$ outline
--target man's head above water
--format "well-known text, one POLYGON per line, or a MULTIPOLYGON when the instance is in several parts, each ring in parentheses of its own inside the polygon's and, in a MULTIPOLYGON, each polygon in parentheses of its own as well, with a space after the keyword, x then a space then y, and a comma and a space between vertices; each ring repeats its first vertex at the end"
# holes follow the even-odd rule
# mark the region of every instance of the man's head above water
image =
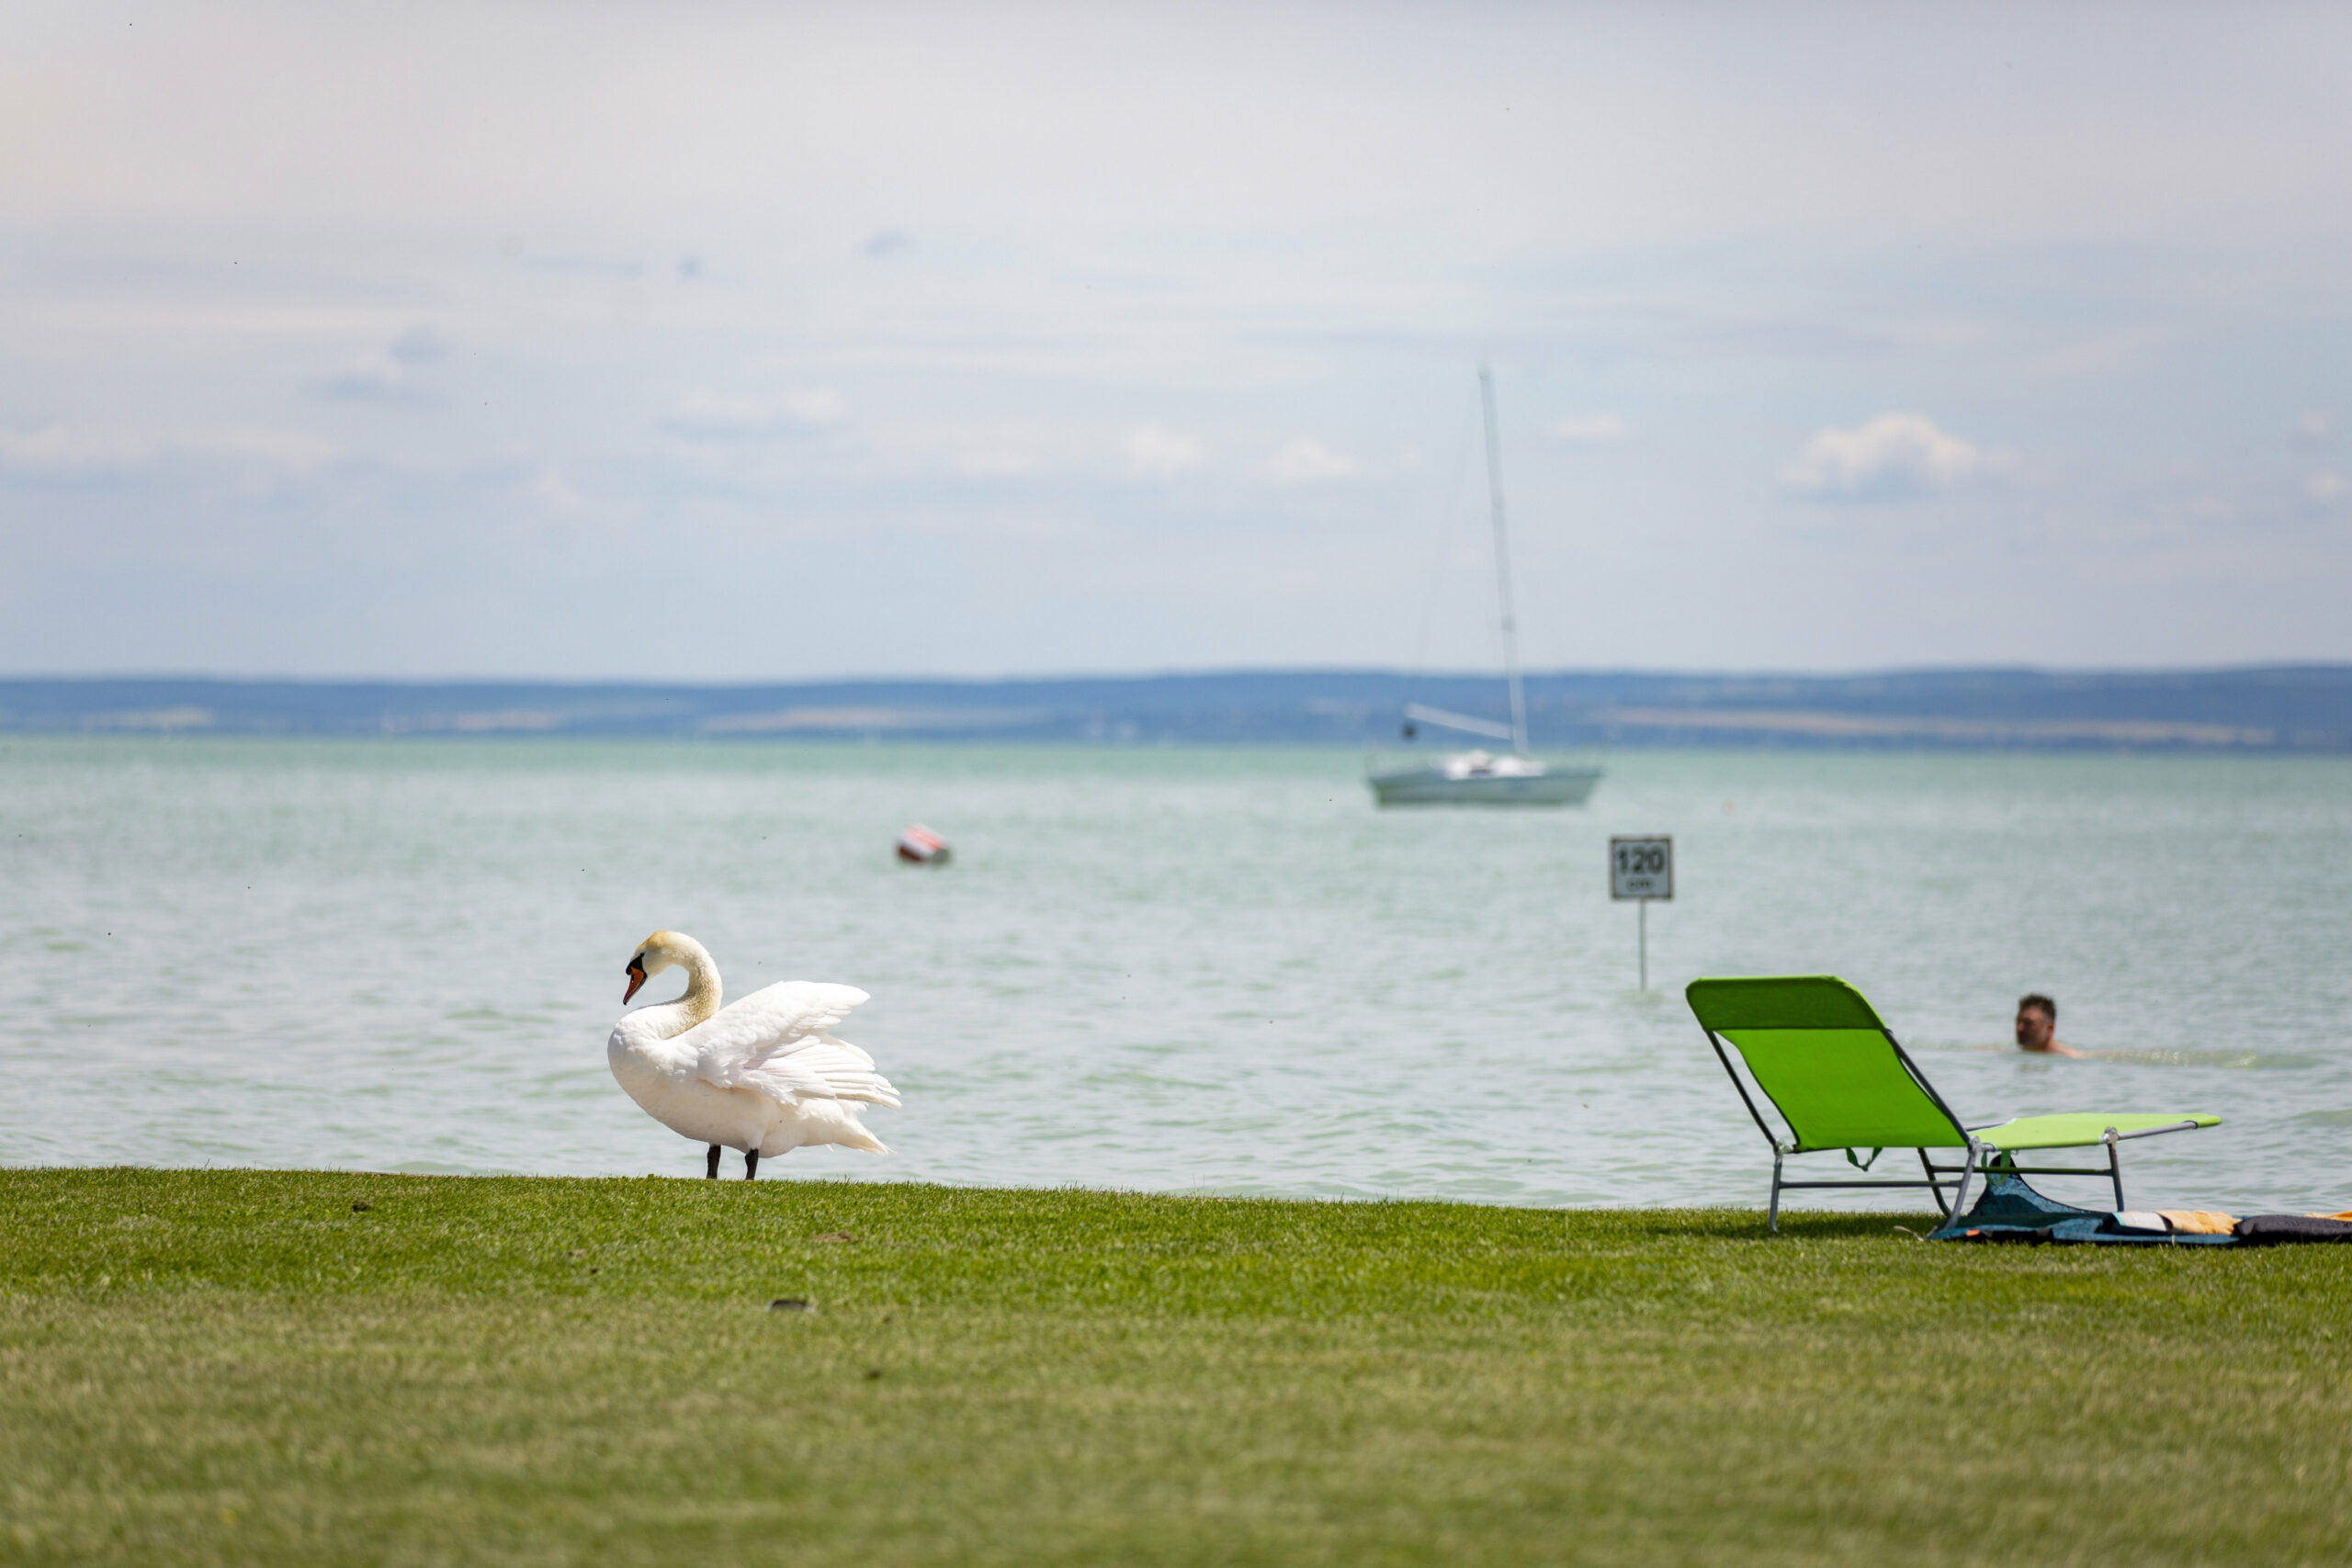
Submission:
POLYGON ((2055 1002, 2049 997, 2037 993, 2025 996, 2018 1001, 2015 1022, 2015 1039, 2019 1049, 2031 1053, 2074 1056, 2081 1055, 2057 1041, 2054 1033, 2057 1010, 2055 1002))

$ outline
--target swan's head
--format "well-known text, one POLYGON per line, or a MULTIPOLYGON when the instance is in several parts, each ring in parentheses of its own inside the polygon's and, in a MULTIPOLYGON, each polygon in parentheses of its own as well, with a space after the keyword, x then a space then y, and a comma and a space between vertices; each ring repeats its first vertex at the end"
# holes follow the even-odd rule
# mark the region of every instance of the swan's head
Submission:
POLYGON ((629 982, 623 997, 624 1003, 629 1001, 651 976, 685 964, 684 949, 692 942, 679 933, 664 930, 655 931, 641 942, 625 970, 629 982))

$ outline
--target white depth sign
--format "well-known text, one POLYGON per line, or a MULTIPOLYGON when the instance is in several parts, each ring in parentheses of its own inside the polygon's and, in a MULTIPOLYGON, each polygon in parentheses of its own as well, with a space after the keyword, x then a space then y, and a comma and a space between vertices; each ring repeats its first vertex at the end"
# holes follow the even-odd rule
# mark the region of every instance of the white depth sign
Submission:
POLYGON ((1617 900, 1672 900, 1672 840, 1669 837, 1612 837, 1611 840, 1611 897, 1617 900))

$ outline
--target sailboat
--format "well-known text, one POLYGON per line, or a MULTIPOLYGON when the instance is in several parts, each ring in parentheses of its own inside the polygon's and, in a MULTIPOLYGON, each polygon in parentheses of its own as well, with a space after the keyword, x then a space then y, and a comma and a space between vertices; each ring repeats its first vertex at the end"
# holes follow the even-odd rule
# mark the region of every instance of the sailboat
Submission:
POLYGON ((1366 781, 1380 806, 1430 805, 1558 806, 1583 804, 1602 775, 1599 766, 1558 766, 1529 754, 1524 692, 1518 656, 1493 379, 1484 366, 1479 372, 1496 569, 1510 715, 1509 725, 1416 704, 1406 705, 1404 735, 1413 739, 1417 725, 1425 724, 1508 742, 1511 750, 1504 755, 1480 749, 1459 752, 1407 767, 1371 773, 1366 781))

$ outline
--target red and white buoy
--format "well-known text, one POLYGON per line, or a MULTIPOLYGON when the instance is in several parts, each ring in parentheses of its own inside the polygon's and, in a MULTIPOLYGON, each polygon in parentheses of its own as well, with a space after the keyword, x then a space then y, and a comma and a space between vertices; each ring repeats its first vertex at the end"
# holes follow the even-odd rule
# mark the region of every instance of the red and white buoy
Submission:
POLYGON ((901 861, 912 864, 946 864, 951 859, 950 847, 943 838, 924 826, 916 823, 903 830, 897 842, 897 854, 901 861))

